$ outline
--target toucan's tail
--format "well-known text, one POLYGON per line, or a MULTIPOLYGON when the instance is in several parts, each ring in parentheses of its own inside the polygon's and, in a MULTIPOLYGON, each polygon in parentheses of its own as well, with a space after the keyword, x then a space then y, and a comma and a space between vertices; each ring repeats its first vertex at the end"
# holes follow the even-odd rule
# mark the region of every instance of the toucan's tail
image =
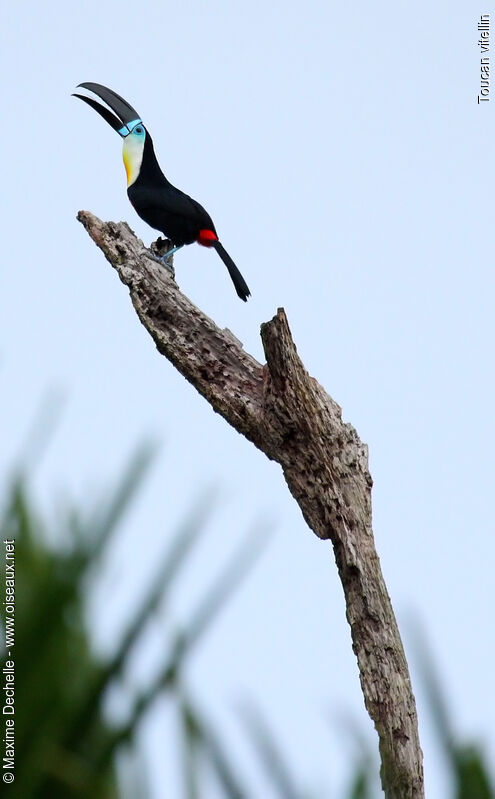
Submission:
POLYGON ((217 239, 210 244, 214 248, 226 266, 236 290, 238 296, 244 301, 246 301, 250 295, 249 289, 239 270, 221 243, 217 239))

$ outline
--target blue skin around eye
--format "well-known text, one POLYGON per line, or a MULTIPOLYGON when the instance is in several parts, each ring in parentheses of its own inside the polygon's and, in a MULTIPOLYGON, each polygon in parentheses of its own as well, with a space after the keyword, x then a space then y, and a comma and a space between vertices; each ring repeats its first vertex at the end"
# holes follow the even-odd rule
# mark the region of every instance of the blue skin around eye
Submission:
POLYGON ((142 119, 137 119, 130 122, 125 125, 118 131, 121 136, 125 137, 132 133, 137 136, 144 137, 145 134, 144 127, 142 127, 142 119), (139 133, 135 130, 140 125, 141 132, 139 133))

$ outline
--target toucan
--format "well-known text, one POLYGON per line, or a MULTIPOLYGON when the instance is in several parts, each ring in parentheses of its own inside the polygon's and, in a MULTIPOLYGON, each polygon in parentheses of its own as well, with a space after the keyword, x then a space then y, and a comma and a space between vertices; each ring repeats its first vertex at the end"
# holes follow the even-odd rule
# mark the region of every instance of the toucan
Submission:
POLYGON ((84 82, 77 86, 95 94, 107 104, 112 112, 92 98, 76 93, 72 95, 84 101, 103 117, 107 122, 123 139, 123 157, 127 178, 127 191, 130 202, 139 216, 153 228, 163 233, 174 245, 162 259, 167 266, 167 258, 183 246, 196 242, 203 246, 214 248, 226 266, 239 297, 245 302, 250 295, 250 291, 239 270, 220 242, 213 222, 206 210, 196 201, 170 183, 161 170, 156 157, 151 137, 135 109, 119 95, 105 86, 92 82, 84 82))

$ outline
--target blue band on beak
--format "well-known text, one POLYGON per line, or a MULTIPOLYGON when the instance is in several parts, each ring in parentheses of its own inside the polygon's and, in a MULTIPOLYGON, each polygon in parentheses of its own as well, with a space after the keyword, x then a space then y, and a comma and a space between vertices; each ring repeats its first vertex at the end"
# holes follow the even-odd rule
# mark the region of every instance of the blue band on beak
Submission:
POLYGON ((123 137, 125 137, 131 133, 134 127, 135 127, 139 124, 143 124, 141 119, 137 119, 128 123, 118 130, 118 133, 123 137))

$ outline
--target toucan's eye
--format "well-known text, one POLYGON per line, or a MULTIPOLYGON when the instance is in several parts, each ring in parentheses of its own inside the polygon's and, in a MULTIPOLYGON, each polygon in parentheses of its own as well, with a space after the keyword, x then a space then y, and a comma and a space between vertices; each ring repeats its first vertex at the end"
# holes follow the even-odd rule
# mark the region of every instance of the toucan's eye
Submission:
POLYGON ((133 132, 134 132, 139 135, 142 135, 144 132, 144 128, 141 126, 137 126, 136 129, 135 127, 133 132))

